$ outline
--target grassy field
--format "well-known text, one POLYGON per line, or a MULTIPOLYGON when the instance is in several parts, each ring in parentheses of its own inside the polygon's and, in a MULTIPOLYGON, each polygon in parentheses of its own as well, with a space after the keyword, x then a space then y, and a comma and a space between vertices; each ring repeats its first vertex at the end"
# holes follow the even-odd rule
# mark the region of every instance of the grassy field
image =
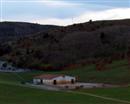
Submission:
POLYGON ((71 92, 64 92, 66 91, 60 92, 52 91, 48 91, 32 88, 31 88, 28 86, 23 86, 21 85, 21 81, 29 81, 31 80, 33 76, 38 75, 42 73, 48 73, 63 74, 67 74, 71 75, 78 76, 80 81, 91 82, 97 82, 116 83, 129 83, 130 81, 130 72, 128 66, 123 64, 127 64, 125 60, 116 62, 108 66, 112 69, 111 70, 107 70, 100 72, 95 70, 95 66, 94 65, 82 67, 83 68, 78 68, 74 70, 68 69, 67 71, 55 72, 48 72, 36 71, 24 73, 18 73, 20 74, 14 73, 0 73, 0 104, 48 104, 130 104, 130 87, 128 88, 114 88, 94 89, 78 90, 71 92), (111 98, 109 99, 103 98, 105 97, 111 98), (116 99, 117 100, 112 100, 112 99, 116 99))
MULTIPOLYGON (((108 100, 91 96, 82 94, 78 94, 74 92, 75 93, 63 92, 48 91, 37 89, 25 87, 23 87, 16 85, 2 84, 1 82, 0 87, 0 103, 3 104, 37 104, 87 104, 85 103, 90 104, 128 104, 123 102, 117 101, 108 100)), ((119 90, 118 88, 116 92, 116 89, 101 89, 87 90, 77 91, 80 92, 89 93, 93 93, 97 95, 107 96, 118 99, 120 98, 121 100, 130 101, 129 99, 130 97, 130 93, 126 91, 130 91, 130 88, 120 88, 119 90)))
POLYGON ((110 69, 109 70, 99 71, 96 70, 95 65, 85 66, 79 68, 71 69, 67 69, 66 71, 54 72, 50 72, 34 71, 30 73, 21 73, 17 75, 21 76, 26 82, 26 80, 30 80, 36 75, 49 73, 56 74, 65 74, 75 76, 77 77, 79 81, 84 82, 91 82, 108 83, 116 84, 121 83, 119 84, 126 83, 130 83, 130 70, 128 65, 127 64, 126 66, 127 62, 126 60, 121 60, 123 61, 116 61, 109 65, 108 66, 110 69))
POLYGON ((130 101, 130 87, 128 88, 116 88, 104 89, 106 88, 98 89, 94 89, 84 90, 80 90, 80 92, 85 92, 98 95, 107 97, 119 99, 127 101, 130 101))

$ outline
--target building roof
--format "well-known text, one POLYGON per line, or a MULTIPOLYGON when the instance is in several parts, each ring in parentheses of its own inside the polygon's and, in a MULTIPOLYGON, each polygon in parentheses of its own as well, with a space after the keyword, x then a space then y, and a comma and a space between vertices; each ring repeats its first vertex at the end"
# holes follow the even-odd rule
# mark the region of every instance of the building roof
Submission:
POLYGON ((43 75, 36 76, 33 78, 44 79, 51 79, 62 76, 66 76, 65 75, 61 75, 51 74, 41 74, 43 75))

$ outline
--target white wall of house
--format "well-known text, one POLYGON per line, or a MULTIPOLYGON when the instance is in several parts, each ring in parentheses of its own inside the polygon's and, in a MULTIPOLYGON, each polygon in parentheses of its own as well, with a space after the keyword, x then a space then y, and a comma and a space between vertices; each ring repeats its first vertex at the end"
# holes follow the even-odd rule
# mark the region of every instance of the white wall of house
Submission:
POLYGON ((33 81, 34 84, 40 84, 41 83, 41 79, 34 78, 33 81))
POLYGON ((53 80, 42 79, 34 78, 33 81, 34 84, 53 84, 53 80))
POLYGON ((43 80, 43 84, 53 84, 53 80, 47 80, 43 79, 42 82, 43 80))
POLYGON ((71 83, 72 80, 76 81, 76 78, 75 77, 67 76, 59 76, 61 77, 57 77, 52 80, 56 80, 57 84, 58 84, 71 83))
POLYGON ((75 77, 67 76, 60 76, 52 79, 42 79, 34 78, 33 81, 34 84, 54 84, 54 79, 56 82, 56 84, 63 84, 72 83, 72 79, 75 83, 76 79, 75 77))

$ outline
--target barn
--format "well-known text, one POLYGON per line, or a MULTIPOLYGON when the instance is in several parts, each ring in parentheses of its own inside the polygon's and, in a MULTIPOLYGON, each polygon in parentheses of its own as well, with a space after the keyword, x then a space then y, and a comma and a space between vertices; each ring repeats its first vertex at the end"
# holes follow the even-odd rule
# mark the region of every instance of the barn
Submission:
POLYGON ((76 82, 76 78, 71 76, 65 75, 61 75, 47 74, 41 74, 43 75, 35 76, 33 79, 33 83, 36 84, 46 84, 51 85, 64 84, 74 84, 76 82))

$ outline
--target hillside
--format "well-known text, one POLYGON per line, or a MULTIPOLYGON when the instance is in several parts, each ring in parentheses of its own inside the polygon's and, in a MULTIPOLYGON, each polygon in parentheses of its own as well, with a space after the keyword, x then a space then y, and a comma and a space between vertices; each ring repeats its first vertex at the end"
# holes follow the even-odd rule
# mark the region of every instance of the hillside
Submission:
POLYGON ((94 65, 82 67, 72 70, 71 69, 63 71, 51 72, 36 71, 21 73, 0 73, 0 94, 1 92, 0 99, 0 103, 5 104, 23 104, 23 102, 26 104, 43 104, 43 102, 49 104, 64 104, 68 103, 75 104, 86 104, 86 102, 92 104, 98 104, 96 103, 103 104, 130 104, 124 102, 130 102, 130 87, 126 87, 112 88, 101 88, 83 89, 75 90, 71 91, 71 93, 68 91, 49 91, 41 89, 35 88, 30 87, 30 86, 21 84, 21 82, 26 81, 32 81, 33 77, 44 73, 45 74, 65 74, 72 75, 78 77, 78 80, 83 82, 104 83, 108 83, 119 84, 124 85, 130 82, 130 71, 127 65, 123 65, 128 63, 125 61, 127 60, 123 60, 121 61, 116 61, 109 65, 112 69, 113 70, 107 70, 100 72, 95 70, 95 66, 94 65), (104 99, 104 97, 106 97, 109 99, 104 99), (91 96, 93 95, 93 94, 97 96, 91 96), (98 96, 102 96, 100 97, 96 97, 98 96), (121 65, 122 67, 119 66, 121 65), (117 100, 112 100, 115 99, 117 100))
POLYGON ((22 103, 29 104, 43 104, 43 102, 47 104, 82 104, 86 104, 86 102, 90 104, 126 104, 130 104, 128 103, 124 103, 126 100, 126 102, 130 102, 130 97, 129 91, 130 93, 130 88, 120 88, 102 89, 91 89, 80 91, 73 91, 73 93, 65 92, 66 91, 61 92, 53 91, 47 91, 33 88, 27 87, 29 86, 24 86, 9 84, 0 83, 0 94, 1 92, 0 98, 0 102, 3 104, 24 104, 22 103), (112 99, 117 99, 117 101, 109 100, 102 98, 100 98, 92 96, 93 94, 98 96, 105 97, 112 99), (8 93, 7 91, 8 89, 8 93))
POLYGON ((37 24, 22 22, 0 22, 0 39, 1 43, 4 42, 5 42, 9 40, 16 39, 28 36, 33 34, 37 34, 35 33, 42 31, 47 31, 47 30, 56 28, 58 26, 44 25, 37 24))
POLYGON ((63 27, 61 27, 51 30, 40 32, 30 37, 26 37, 26 38, 11 42, 10 44, 6 44, 10 49, 11 50, 6 53, 8 54, 2 54, 3 59, 5 59, 12 62, 16 65, 22 67, 27 67, 37 69, 43 69, 46 67, 52 69, 51 67, 53 66, 58 67, 63 67, 67 65, 74 64, 79 64, 85 61, 85 65, 90 60, 96 60, 100 58, 104 58, 105 59, 110 58, 112 61, 112 59, 116 59, 125 58, 126 54, 128 52, 130 44, 130 20, 114 20, 112 21, 90 21, 86 23, 80 24, 75 24, 71 26, 63 27))

